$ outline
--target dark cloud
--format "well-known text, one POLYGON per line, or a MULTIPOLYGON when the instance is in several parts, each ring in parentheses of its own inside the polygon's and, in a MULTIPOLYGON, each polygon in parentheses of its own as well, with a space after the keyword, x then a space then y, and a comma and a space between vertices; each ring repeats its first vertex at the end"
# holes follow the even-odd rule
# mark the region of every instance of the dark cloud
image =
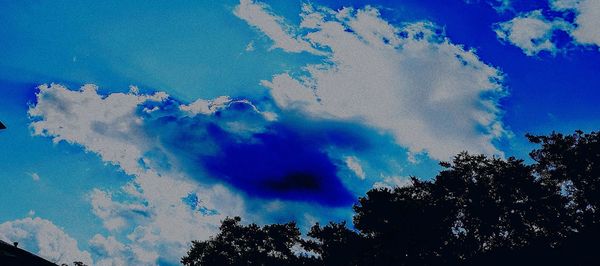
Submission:
POLYGON ((221 132, 211 131, 221 150, 217 154, 209 156, 202 156, 199 161, 210 173, 221 176, 226 181, 252 195, 268 197, 302 200, 313 200, 330 205, 337 205, 346 204, 352 201, 353 197, 343 185, 337 176, 337 167, 324 150, 328 143, 320 143, 295 132, 279 123, 270 126, 266 132, 254 134, 251 141, 240 143, 226 136, 221 132))
MULTIPOLYGON (((242 191, 250 197, 317 202, 324 205, 333 206, 350 205, 356 197, 345 187, 338 175, 338 166, 343 164, 330 156, 329 151, 333 149, 340 150, 359 151, 368 149, 370 144, 362 133, 365 129, 356 124, 345 122, 313 119, 289 113, 281 115, 276 121, 268 121, 247 102, 235 102, 211 115, 201 115, 192 116, 180 111, 176 102, 167 102, 162 105, 159 111, 149 113, 139 112, 143 115, 147 131, 160 141, 167 153, 174 154, 180 166, 192 176, 204 182, 224 182, 242 191)), ((149 110, 154 106, 146 106, 149 110)))

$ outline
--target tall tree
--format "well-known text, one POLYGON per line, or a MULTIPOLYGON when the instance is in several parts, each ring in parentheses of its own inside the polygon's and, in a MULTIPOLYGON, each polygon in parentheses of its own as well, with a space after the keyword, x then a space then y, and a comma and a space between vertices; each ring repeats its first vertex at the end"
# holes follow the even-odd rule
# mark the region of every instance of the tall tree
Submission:
POLYGON ((444 249, 452 233, 451 229, 452 221, 452 209, 447 207, 447 202, 434 200, 432 192, 433 186, 431 182, 420 181, 413 177, 411 186, 397 188, 390 190, 385 188, 370 190, 365 197, 360 198, 354 209, 356 214, 354 218, 354 225, 365 237, 370 244, 364 255, 377 264, 382 265, 434 265, 442 262, 444 249))
POLYGON ((578 227, 600 223, 600 132, 585 134, 581 131, 577 131, 571 135, 565 135, 558 133, 553 133, 548 136, 536 136, 528 135, 529 141, 541 145, 541 148, 533 150, 529 155, 536 161, 535 168, 541 179, 546 185, 565 197, 568 201, 568 206, 577 216, 578 227))

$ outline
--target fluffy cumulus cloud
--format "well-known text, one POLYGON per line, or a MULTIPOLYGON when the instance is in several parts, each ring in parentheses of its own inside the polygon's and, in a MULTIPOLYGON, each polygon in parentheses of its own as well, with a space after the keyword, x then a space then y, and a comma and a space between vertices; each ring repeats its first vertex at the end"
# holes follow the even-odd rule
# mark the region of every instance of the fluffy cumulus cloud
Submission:
POLYGON ((536 55, 543 51, 547 51, 554 55, 558 52, 565 50, 569 46, 590 46, 600 48, 600 2, 595 0, 549 0, 549 10, 536 10, 520 14, 516 17, 510 20, 496 24, 494 28, 497 34, 498 38, 521 48, 526 55, 531 56, 536 55), (558 44, 561 40, 554 35, 559 31, 564 32, 568 37, 567 46, 558 48, 558 44), (569 19, 572 14, 575 19, 569 19))
MULTIPOLYGON (((323 63, 306 65, 304 75, 279 74, 261 83, 271 89, 271 94, 280 108, 290 110, 299 110, 312 116, 361 121, 393 134, 397 142, 416 153, 426 152, 435 159, 447 159, 461 150, 491 154, 500 154, 492 142, 505 133, 499 117, 501 113, 497 105, 497 99, 504 94, 501 83, 502 75, 497 69, 482 62, 473 51, 453 43, 445 37, 441 29, 428 22, 419 22, 393 26, 381 18, 377 9, 370 7, 358 10, 346 8, 336 11, 330 9, 305 5, 301 14, 302 20, 297 30, 301 38, 309 41, 314 48, 325 53, 323 63)), ((253 24, 259 28, 269 28, 269 25, 253 24)), ((243 2, 237 9, 244 8, 243 2)), ((271 36, 274 40, 281 37, 271 36)), ((287 24, 280 27, 292 27, 287 24)))
POLYGON ((148 264, 143 261, 138 260, 135 258, 143 256, 136 256, 133 248, 122 243, 113 236, 106 237, 97 233, 89 242, 90 248, 93 253, 101 259, 95 261, 95 265, 102 266, 119 266, 148 264))
POLYGON ((594 0, 582 0, 572 5, 573 9, 577 14, 575 21, 576 28, 571 33, 576 42, 585 45, 592 45, 600 48, 600 1, 594 0))
POLYGON ((215 231, 221 219, 226 215, 243 215, 243 201, 222 185, 201 186, 176 171, 165 171, 160 167, 161 157, 155 154, 158 148, 153 135, 146 132, 139 113, 150 113, 157 110, 149 103, 160 103, 168 100, 168 95, 161 93, 146 95, 139 95, 135 92, 104 95, 98 94, 95 86, 87 85, 76 91, 54 84, 40 86, 36 104, 28 111, 34 121, 31 125, 34 134, 53 138, 54 142, 64 141, 82 146, 86 150, 96 153, 106 162, 117 165, 126 173, 133 176, 133 180, 119 191, 109 192, 96 189, 89 194, 93 212, 100 218, 107 229, 126 234, 131 252, 118 254, 135 256, 124 260, 134 260, 153 265, 162 253, 169 259, 175 261, 184 253, 190 241, 196 239, 205 239, 215 231), (192 208, 182 200, 190 194, 198 195, 198 203, 192 208), (220 209, 218 214, 201 212, 200 209, 206 210, 220 209))
POLYGON ((523 14, 508 21, 500 23, 495 25, 495 31, 499 39, 512 44, 522 49, 525 54, 530 56, 538 54, 542 51, 546 51, 554 55, 560 50, 553 41, 553 35, 556 30, 565 30, 569 29, 570 25, 564 21, 559 19, 551 21, 546 19, 542 14, 542 10, 537 10, 523 14))
POLYGON ((160 101, 168 96, 163 93, 140 96, 133 93, 129 94, 121 93, 113 94, 109 97, 103 98, 97 92, 96 85, 84 85, 80 91, 71 91, 64 87, 56 85, 51 86, 43 85, 38 87, 39 91, 36 107, 29 110, 29 115, 37 120, 31 125, 35 135, 51 136, 54 142, 65 141, 83 146, 87 150, 96 152, 107 162, 120 165, 126 173, 131 174, 136 172, 138 161, 142 154, 141 147, 147 144, 147 139, 137 132, 137 126, 142 122, 133 115, 138 104, 148 101, 160 101))
POLYGON ((80 261, 88 265, 92 265, 92 259, 90 253, 79 250, 77 241, 64 232, 63 230, 55 225, 50 221, 37 217, 33 218, 29 217, 23 219, 5 222, 0 225, 0 239, 9 242, 18 242, 20 247, 33 252, 48 260, 58 264, 65 263, 70 264, 76 261, 80 261))

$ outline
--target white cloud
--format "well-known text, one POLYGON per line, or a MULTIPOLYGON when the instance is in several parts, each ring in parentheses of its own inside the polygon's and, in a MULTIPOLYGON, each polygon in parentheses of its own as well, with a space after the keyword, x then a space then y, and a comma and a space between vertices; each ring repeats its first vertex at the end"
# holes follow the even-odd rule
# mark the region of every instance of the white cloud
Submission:
POLYGON ((537 10, 522 14, 508 21, 496 24, 495 31, 500 39, 511 43, 519 47, 528 55, 535 55, 542 51, 547 51, 554 55, 560 50, 552 40, 552 35, 555 31, 560 30, 564 31, 572 37, 571 44, 577 46, 595 46, 600 49, 600 1, 594 0, 549 0, 549 5, 551 10, 557 12, 574 12, 575 16, 574 22, 568 22, 562 19, 561 16, 548 17, 544 16, 542 10, 537 10))
POLYGON ((257 113, 259 113, 269 121, 276 119, 272 116, 277 115, 267 112, 260 112, 254 104, 249 101, 245 99, 235 100, 228 96, 220 96, 216 98, 211 100, 199 99, 187 105, 183 104, 179 105, 179 109, 187 113, 191 116, 202 115, 211 115, 220 110, 227 108, 233 104, 243 103, 247 105, 253 109, 257 113))
POLYGON ((187 105, 180 105, 180 109, 187 112, 191 115, 203 114, 206 115, 212 114, 218 110, 223 108, 232 101, 230 97, 226 96, 221 96, 213 100, 199 99, 187 105))
POLYGON ((161 175, 150 171, 137 177, 136 182, 139 186, 144 200, 148 202, 151 214, 144 222, 139 222, 135 229, 127 235, 131 243, 137 243, 131 247, 137 254, 144 257, 138 259, 147 261, 156 253, 177 261, 186 251, 190 242, 194 240, 203 240, 215 233, 221 220, 226 216, 244 215, 244 209, 243 202, 239 196, 235 195, 226 188, 220 185, 216 185, 209 187, 203 187, 188 181, 183 177, 161 175), (187 205, 182 203, 182 199, 191 193, 198 195, 201 206, 208 209, 214 209, 219 212, 215 215, 205 215, 187 205))
POLYGON ((148 211, 147 207, 145 205, 137 203, 124 203, 113 201, 110 193, 95 188, 91 193, 90 198, 92 209, 95 215, 102 219, 104 227, 110 230, 116 230, 125 226, 130 219, 143 218, 148 211))
POLYGON ((382 181, 379 181, 373 184, 373 188, 385 188, 392 189, 398 187, 404 187, 408 186, 412 184, 411 180, 407 177, 395 176, 385 176, 381 175, 382 181))
POLYGON ((272 96, 281 108, 298 109, 312 115, 348 119, 358 119, 376 127, 393 133, 397 142, 415 152, 426 151, 432 158, 445 160, 463 150, 491 154, 501 153, 491 142, 504 133, 496 100, 504 93, 501 83, 502 74, 496 69, 482 62, 472 50, 467 50, 444 37, 439 28, 427 22, 411 23, 396 27, 383 20, 376 9, 369 7, 358 10, 347 8, 337 11, 305 5, 303 9, 301 27, 310 32, 302 36, 318 47, 327 48, 332 51, 323 63, 305 67, 309 75, 294 77, 286 73, 277 75, 270 81, 262 81, 263 85, 270 88, 272 96))
POLYGON ((254 41, 250 41, 247 45, 245 49, 246 52, 251 52, 255 50, 254 43, 254 41))
POLYGON ((36 217, 34 218, 28 217, 23 219, 10 221, 0 224, 0 239, 10 242, 19 242, 19 247, 37 254, 42 257, 50 261, 57 263, 65 263, 70 264, 75 261, 80 261, 92 266, 92 260, 91 256, 88 252, 79 250, 77 245, 77 241, 68 235, 50 221, 36 217))
POLYGON ((99 234, 96 234, 89 242, 90 248, 93 253, 101 259, 95 262, 95 265, 100 266, 113 266, 136 265, 149 265, 153 264, 153 261, 141 261, 137 259, 137 256, 132 249, 132 248, 120 242, 113 236, 106 237, 99 234))
POLYGON ((141 121, 135 114, 137 106, 145 101, 161 101, 169 96, 163 93, 141 96, 136 94, 114 93, 104 98, 96 93, 96 85, 85 85, 78 91, 72 91, 58 84, 38 86, 37 104, 28 110, 29 115, 36 120, 31 125, 33 134, 52 137, 55 143, 65 141, 69 143, 82 145, 86 150, 98 153, 104 161, 119 165, 127 174, 134 174, 137 169, 138 162, 142 155, 142 147, 147 146, 147 138, 135 127, 140 125, 141 121))
POLYGON ((577 12, 578 14, 575 21, 576 27, 572 32, 572 35, 575 41, 583 45, 594 45, 600 47, 600 1, 596 0, 581 0, 577 6, 577 12))
POLYGON ((33 172, 31 173, 27 173, 32 179, 34 181, 39 181, 40 179, 40 177, 38 173, 33 172))
POLYGON ((235 8, 234 13, 235 15, 244 20, 250 25, 257 28, 272 40, 274 41, 273 48, 280 48, 289 52, 301 52, 320 53, 311 46, 311 44, 297 36, 294 35, 292 28, 285 25, 283 21, 283 17, 277 16, 268 10, 267 6, 261 3, 258 3, 252 0, 240 0, 240 4, 235 8))
POLYGON ((556 54, 559 50, 552 41, 553 33, 557 30, 566 30, 570 28, 569 24, 562 20, 558 19, 550 21, 545 18, 542 14, 542 10, 537 10, 522 14, 508 21, 496 24, 495 31, 499 39, 510 43, 522 49, 525 54, 529 56, 535 55, 542 51, 546 51, 552 54, 556 54))
POLYGON ((566 10, 573 9, 577 8, 578 4, 579 4, 580 0, 550 0, 550 6, 553 10, 562 11, 566 10))
MULTIPOLYGON (((122 243, 113 236, 106 237, 97 233, 89 242, 91 251, 101 259, 96 261, 95 265, 100 266, 114 266, 137 265, 156 265, 156 261, 159 256, 157 252, 151 249, 141 247, 137 245, 127 245, 122 243)), ((160 238, 155 240, 160 241, 160 238)))
POLYGON ((347 156, 345 160, 346 166, 355 173, 356 176, 363 180, 365 179, 365 172, 364 172, 360 163, 356 157, 352 156, 347 156))
MULTIPOLYGON (((116 165, 135 178, 119 192, 121 200, 114 200, 112 192, 95 189, 90 193, 90 199, 94 213, 100 218, 107 229, 121 233, 126 229, 133 228, 131 232, 127 233, 129 242, 124 243, 136 261, 146 264, 154 264, 159 254, 165 258, 176 262, 186 251, 190 242, 197 239, 206 239, 216 231, 221 220, 226 216, 244 215, 244 205, 242 199, 221 185, 202 186, 183 174, 176 171, 167 171, 153 167, 153 158, 144 155, 150 151, 161 148, 159 142, 147 136, 142 127, 143 119, 139 112, 149 113, 161 111, 157 103, 168 101, 168 96, 163 93, 141 95, 133 90, 129 93, 114 93, 104 96, 98 94, 94 86, 88 84, 78 91, 72 91, 60 85, 40 86, 36 105, 30 108, 29 113, 34 121, 31 125, 34 134, 51 137, 55 143, 61 141, 81 145, 88 151, 96 153, 105 161, 116 165), (205 215, 199 211, 183 203, 182 199, 191 193, 195 193, 201 202, 197 208, 215 209, 219 212, 214 215, 205 215)), ((180 109, 184 110, 191 115, 208 115, 232 101, 225 96, 209 101, 202 100, 187 106, 179 105, 180 109), (203 105, 197 103, 208 103, 203 105)))

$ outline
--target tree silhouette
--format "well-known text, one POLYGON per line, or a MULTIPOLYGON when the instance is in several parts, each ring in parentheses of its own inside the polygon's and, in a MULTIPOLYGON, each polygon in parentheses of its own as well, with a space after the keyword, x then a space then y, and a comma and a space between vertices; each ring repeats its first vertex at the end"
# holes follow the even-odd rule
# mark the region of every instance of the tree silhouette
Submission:
POLYGON ((496 265, 600 265, 600 246, 597 242, 600 238, 600 134, 596 132, 588 134, 578 131, 572 135, 552 134, 548 136, 527 136, 530 141, 541 146, 529 153, 536 163, 529 165, 513 157, 505 159, 460 153, 450 162, 442 162, 443 169, 432 180, 420 180, 412 176, 412 184, 404 187, 372 189, 354 205, 353 228, 348 227, 345 222, 337 223, 331 222, 324 226, 315 223, 304 239, 294 223, 268 225, 261 227, 254 224, 243 226, 239 217, 225 219, 218 235, 206 241, 195 241, 187 256, 181 262, 187 265, 496 265), (305 250, 303 254, 292 250, 305 250))
POLYGON ((300 231, 294 222, 283 224, 276 224, 260 227, 256 224, 240 225, 241 217, 226 218, 220 227, 220 233, 214 237, 206 241, 193 241, 192 246, 187 255, 180 261, 185 265, 302 265, 308 263, 311 258, 298 256, 292 251, 293 246, 300 245, 300 231))
POLYGON ((569 216, 564 218, 562 226, 565 230, 566 239, 556 245, 556 253, 562 258, 571 258, 568 262, 572 265, 597 265, 600 261, 600 246, 597 241, 600 237, 600 132, 593 132, 586 134, 581 131, 577 131, 571 135, 565 135, 558 133, 553 133, 548 136, 527 136, 531 142, 541 145, 541 148, 533 150, 530 155, 536 162, 535 167, 536 173, 545 186, 564 199, 569 216))
POLYGON ((600 220, 600 135, 597 131, 585 135, 581 130, 572 135, 565 135, 554 133, 549 136, 535 136, 527 135, 530 141, 537 144, 541 144, 541 149, 536 149, 529 154, 536 162, 536 170, 543 182, 557 193, 563 195, 568 201, 568 208, 576 215, 577 223, 577 228, 598 224, 600 220))
POLYGON ((474 156, 463 153, 456 156, 452 164, 444 164, 447 169, 440 172, 433 182, 435 193, 434 198, 439 201, 447 201, 446 205, 452 209, 453 222, 451 240, 450 252, 457 262, 476 261, 482 256, 494 256, 495 252, 505 251, 509 253, 519 251, 532 246, 540 248, 551 248, 563 238, 567 229, 563 220, 568 217, 562 197, 546 188, 534 174, 532 166, 524 165, 523 161, 512 158, 505 159, 489 158, 480 155, 474 156))
POLYGON ((337 223, 331 222, 322 228, 318 223, 313 226, 307 235, 312 238, 301 243, 305 249, 319 255, 318 264, 335 265, 359 265, 363 264, 365 258, 361 256, 364 246, 364 240, 361 235, 347 227, 345 222, 337 223))
POLYGON ((362 255, 369 257, 374 264, 381 265, 431 265, 441 263, 443 258, 444 247, 450 243, 446 242, 452 233, 451 229, 452 223, 452 211, 445 201, 438 201, 433 198, 433 184, 412 178, 413 185, 392 190, 384 188, 369 191, 365 197, 360 198, 358 203, 354 207, 356 214, 354 218, 354 225, 370 243, 367 254, 362 255))

